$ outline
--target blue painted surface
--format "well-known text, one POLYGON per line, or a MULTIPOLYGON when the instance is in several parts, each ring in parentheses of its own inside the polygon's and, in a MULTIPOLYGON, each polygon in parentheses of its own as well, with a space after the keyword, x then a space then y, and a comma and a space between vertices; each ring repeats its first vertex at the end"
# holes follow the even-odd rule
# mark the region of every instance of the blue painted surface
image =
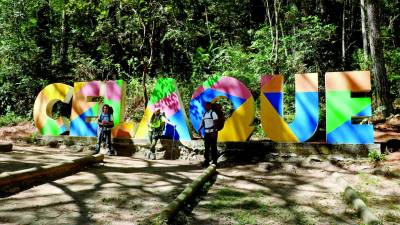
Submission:
POLYGON ((354 125, 356 124, 351 124, 351 120, 348 120, 341 126, 337 128, 331 132, 327 134, 327 143, 332 144, 373 144, 374 142, 374 133, 373 126, 364 124, 360 125, 361 124, 354 125))
MULTIPOLYGON (((231 102, 233 106, 233 110, 235 110, 241 106, 241 105, 247 100, 242 98, 230 95, 224 92, 219 91, 212 89, 207 89, 201 94, 195 98, 191 100, 189 110, 190 118, 191 124, 192 122, 193 129, 197 131, 200 125, 201 120, 205 112, 205 104, 206 102, 210 102, 214 99, 218 97, 224 97, 228 98, 231 102)), ((202 131, 202 136, 204 136, 204 131, 202 131)))
POLYGON ((70 136, 82 136, 95 137, 97 136, 97 132, 98 126, 97 122, 91 123, 89 123, 85 122, 86 117, 91 117, 95 116, 91 108, 77 118, 71 121, 70 136))
POLYGON ((311 138, 316 131, 318 126, 319 113, 318 96, 318 92, 296 92, 295 97, 295 103, 296 109, 295 118, 293 122, 289 124, 289 126, 293 133, 296 135, 300 142, 304 142, 311 138))

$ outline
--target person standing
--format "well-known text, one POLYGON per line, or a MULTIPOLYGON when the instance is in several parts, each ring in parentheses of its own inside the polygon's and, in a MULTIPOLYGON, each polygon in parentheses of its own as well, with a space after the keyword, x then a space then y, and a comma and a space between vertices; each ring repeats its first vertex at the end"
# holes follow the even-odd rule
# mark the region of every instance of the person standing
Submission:
POLYGON ((161 113, 160 109, 156 109, 152 116, 148 125, 149 127, 150 150, 145 156, 145 157, 153 160, 156 159, 155 152, 155 148, 158 141, 162 136, 164 132, 165 127, 165 123, 167 123, 174 127, 174 129, 176 129, 176 125, 172 123, 166 118, 164 113, 161 113))
POLYGON ((209 164, 209 159, 210 149, 211 151, 211 155, 213 163, 213 164, 217 165, 217 144, 218 132, 217 125, 218 117, 217 113, 213 110, 212 111, 212 106, 211 102, 206 102, 205 105, 205 109, 206 111, 203 116, 199 129, 198 128, 198 133, 200 133, 202 128, 204 127, 204 141, 205 149, 204 156, 205 160, 204 161, 203 166, 207 167, 209 164))
POLYGON ((98 120, 99 129, 98 132, 98 138, 95 152, 92 154, 98 154, 100 151, 100 147, 103 140, 105 140, 106 145, 108 149, 107 155, 114 155, 114 152, 112 148, 111 137, 111 130, 114 125, 113 116, 111 111, 111 107, 109 105, 105 104, 102 109, 102 113, 99 115, 98 120))

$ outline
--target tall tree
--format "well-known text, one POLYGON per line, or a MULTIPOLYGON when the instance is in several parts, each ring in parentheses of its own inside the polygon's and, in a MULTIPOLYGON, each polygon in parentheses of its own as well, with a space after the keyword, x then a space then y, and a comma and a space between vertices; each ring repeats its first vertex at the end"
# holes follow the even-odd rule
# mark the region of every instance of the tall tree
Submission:
POLYGON ((52 44, 50 31, 51 25, 50 26, 51 20, 51 15, 50 17, 51 9, 48 0, 45 0, 39 7, 36 14, 37 18, 36 36, 35 38, 37 46, 40 51, 39 57, 37 58, 36 67, 36 76, 49 78, 51 77, 50 73, 52 73, 50 69, 52 57, 52 44))
POLYGON ((366 10, 365 9, 365 0, 360 0, 361 18, 361 26, 363 45, 364 59, 367 63, 369 59, 369 50, 368 41, 367 24, 367 20, 365 14, 366 10))
POLYGON ((394 111, 393 110, 392 104, 390 96, 388 79, 386 73, 385 62, 382 44, 380 36, 380 23, 379 2, 374 0, 366 0, 365 4, 367 11, 369 27, 369 36, 371 55, 373 66, 373 70, 376 92, 376 97, 378 106, 384 106, 383 115, 387 116, 394 111))
POLYGON ((62 20, 61 25, 61 38, 60 55, 60 59, 59 63, 61 66, 63 71, 66 72, 68 71, 67 64, 68 66, 68 58, 69 30, 69 26, 68 21, 69 23, 69 17, 67 13, 67 8, 68 0, 63 0, 62 18, 60 19, 62 20))

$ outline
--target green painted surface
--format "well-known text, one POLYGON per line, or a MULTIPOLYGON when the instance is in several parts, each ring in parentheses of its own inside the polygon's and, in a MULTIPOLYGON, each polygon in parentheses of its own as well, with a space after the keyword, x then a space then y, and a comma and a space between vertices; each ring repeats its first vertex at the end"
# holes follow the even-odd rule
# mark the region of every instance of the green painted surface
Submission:
POLYGON ((363 110, 369 105, 371 105, 371 100, 369 97, 357 98, 351 98, 351 91, 328 91, 326 94, 326 120, 327 128, 326 132, 329 133, 340 126, 344 123, 349 120, 354 116, 361 112, 363 110))
POLYGON ((121 91, 124 83, 124 81, 123 80, 116 80, 116 84, 121 88, 121 91))
POLYGON ((158 79, 156 84, 151 95, 148 105, 152 105, 156 103, 169 95, 176 91, 176 84, 174 79, 172 78, 162 78, 158 79))
POLYGON ((114 124, 115 126, 119 124, 120 123, 122 118, 121 117, 121 102, 119 101, 115 101, 107 99, 104 99, 104 103, 110 105, 113 109, 113 114, 114 124))
POLYGON ((222 76, 220 75, 215 75, 209 78, 204 82, 203 81, 203 86, 205 89, 209 88, 221 79, 222 76))
POLYGON ((58 125, 55 120, 48 118, 46 121, 45 125, 40 131, 42 135, 49 135, 54 136, 59 135, 61 134, 58 125))

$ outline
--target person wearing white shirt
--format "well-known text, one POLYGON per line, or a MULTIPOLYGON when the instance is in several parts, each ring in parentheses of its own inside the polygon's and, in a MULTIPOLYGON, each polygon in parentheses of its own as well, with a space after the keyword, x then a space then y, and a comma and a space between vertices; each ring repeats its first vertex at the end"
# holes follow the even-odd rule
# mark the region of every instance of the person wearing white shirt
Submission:
POLYGON ((209 164, 209 157, 210 151, 211 149, 211 153, 213 164, 217 165, 217 143, 218 131, 216 126, 218 118, 218 116, 216 112, 212 110, 212 106, 211 102, 206 102, 205 107, 206 111, 203 116, 198 132, 200 133, 202 128, 204 127, 204 141, 205 149, 204 156, 205 160, 204 161, 203 166, 207 167, 209 164))

